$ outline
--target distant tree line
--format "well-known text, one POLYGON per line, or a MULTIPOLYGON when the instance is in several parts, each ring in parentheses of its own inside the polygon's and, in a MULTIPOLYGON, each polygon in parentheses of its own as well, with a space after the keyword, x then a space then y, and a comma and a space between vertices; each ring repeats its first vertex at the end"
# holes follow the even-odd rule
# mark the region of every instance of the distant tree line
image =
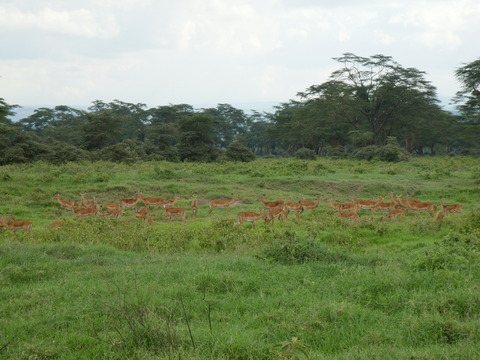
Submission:
POLYGON ((220 160, 249 161, 258 156, 294 156, 305 159, 312 159, 319 155, 340 157, 349 156, 364 159, 400 160, 411 155, 461 154, 480 155, 480 59, 454 70, 461 87, 454 100, 459 111, 455 114, 440 109, 435 87, 425 79, 424 73, 414 68, 403 68, 389 56, 377 55, 366 58, 347 53, 336 59, 342 66, 325 82, 311 87, 297 94, 297 99, 277 105, 272 113, 253 112, 249 114, 228 104, 219 104, 214 108, 195 109, 189 104, 172 104, 150 108, 143 104, 133 104, 117 100, 107 103, 97 99, 86 111, 62 105, 51 108, 37 108, 32 115, 15 122, 10 119, 18 106, 8 104, 0 97, 0 165, 41 160, 56 163, 85 160, 103 160, 123 162, 143 160, 192 161, 210 162, 220 160))

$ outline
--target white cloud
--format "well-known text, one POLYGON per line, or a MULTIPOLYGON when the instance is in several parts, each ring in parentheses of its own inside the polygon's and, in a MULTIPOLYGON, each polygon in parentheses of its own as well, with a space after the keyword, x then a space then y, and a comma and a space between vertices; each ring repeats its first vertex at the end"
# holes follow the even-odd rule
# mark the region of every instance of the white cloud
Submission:
POLYGON ((13 7, 0 7, 0 28, 11 30, 27 30, 36 31, 38 30, 91 38, 96 37, 109 38, 117 34, 119 30, 115 20, 114 16, 107 14, 95 14, 93 11, 85 9, 69 10, 55 10, 47 7, 37 12, 23 11, 13 7))

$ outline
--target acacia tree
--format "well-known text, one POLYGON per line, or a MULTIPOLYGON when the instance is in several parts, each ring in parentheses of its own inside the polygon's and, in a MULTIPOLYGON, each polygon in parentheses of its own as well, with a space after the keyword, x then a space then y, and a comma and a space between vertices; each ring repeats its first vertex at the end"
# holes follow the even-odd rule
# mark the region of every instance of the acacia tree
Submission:
POLYGON ((468 121, 479 124, 480 122, 480 58, 459 68, 455 72, 455 76, 461 85, 461 89, 456 94, 454 101, 458 104, 457 108, 461 113, 463 118, 468 121))
POLYGON ((431 105, 437 103, 436 90, 424 77, 424 73, 416 69, 402 67, 389 56, 375 55, 368 58, 347 53, 340 57, 334 59, 343 65, 341 69, 334 71, 331 75, 329 81, 323 84, 312 86, 305 92, 298 94, 303 100, 323 105, 318 108, 334 122, 341 122, 358 136, 363 133, 362 138, 370 135, 370 145, 384 145, 388 136, 392 135, 396 122, 403 121, 414 113, 420 104, 431 105))

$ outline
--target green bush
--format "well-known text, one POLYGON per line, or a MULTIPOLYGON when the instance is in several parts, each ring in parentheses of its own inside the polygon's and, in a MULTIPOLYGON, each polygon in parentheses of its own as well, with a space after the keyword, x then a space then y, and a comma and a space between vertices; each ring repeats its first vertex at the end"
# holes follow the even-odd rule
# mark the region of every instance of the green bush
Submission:
POLYGON ((301 148, 295 152, 295 156, 297 159, 308 160, 315 160, 317 156, 315 152, 315 151, 312 150, 304 147, 302 148, 301 148))
POLYGON ((232 161, 249 162, 255 160, 255 155, 250 149, 239 142, 235 141, 229 145, 225 153, 225 155, 227 159, 232 161))

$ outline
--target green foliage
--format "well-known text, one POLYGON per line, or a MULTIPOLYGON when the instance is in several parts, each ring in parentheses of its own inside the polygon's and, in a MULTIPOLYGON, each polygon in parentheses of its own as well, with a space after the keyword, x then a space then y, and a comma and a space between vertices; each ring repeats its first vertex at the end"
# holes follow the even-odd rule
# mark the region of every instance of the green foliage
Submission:
POLYGON ((242 144, 238 141, 234 141, 234 142, 230 144, 225 152, 225 155, 228 160, 234 161, 247 162, 255 160, 255 154, 247 147, 242 144))
POLYGON ((295 152, 295 156, 297 159, 308 160, 315 160, 317 156, 316 155, 315 151, 312 150, 307 148, 300 148, 295 152))

